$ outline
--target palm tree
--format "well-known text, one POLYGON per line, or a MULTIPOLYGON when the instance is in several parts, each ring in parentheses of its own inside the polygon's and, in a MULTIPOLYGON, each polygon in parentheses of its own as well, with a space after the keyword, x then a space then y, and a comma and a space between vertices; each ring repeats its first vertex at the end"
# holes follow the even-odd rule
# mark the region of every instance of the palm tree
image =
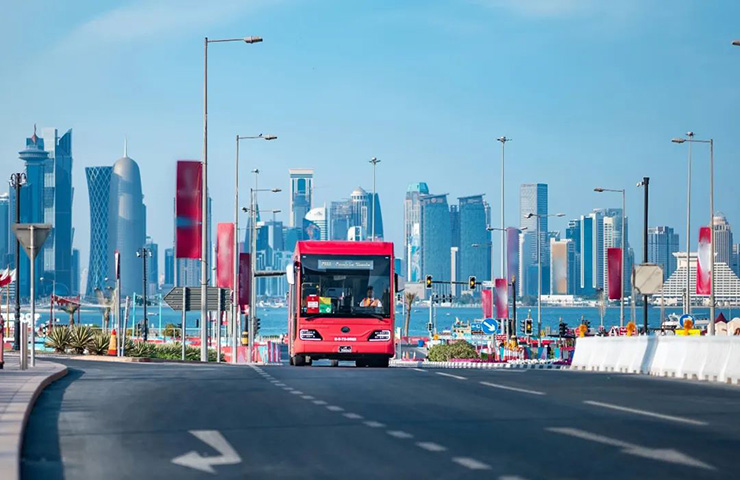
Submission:
POLYGON ((72 326, 74 325, 74 318, 75 314, 80 307, 80 303, 74 303, 71 301, 67 301, 69 302, 64 302, 60 304, 62 310, 69 314, 69 325, 72 326))
POLYGON ((408 336, 410 322, 411 310, 413 304, 417 298, 417 293, 408 291, 410 292, 405 292, 404 298, 406 310, 406 313, 404 321, 404 328, 403 330, 404 336, 408 336))
POLYGON ((103 313, 103 332, 107 332, 109 328, 110 322, 110 315, 113 307, 113 303, 114 299, 112 295, 106 296, 104 292, 100 288, 96 288, 95 291, 98 303, 103 313))

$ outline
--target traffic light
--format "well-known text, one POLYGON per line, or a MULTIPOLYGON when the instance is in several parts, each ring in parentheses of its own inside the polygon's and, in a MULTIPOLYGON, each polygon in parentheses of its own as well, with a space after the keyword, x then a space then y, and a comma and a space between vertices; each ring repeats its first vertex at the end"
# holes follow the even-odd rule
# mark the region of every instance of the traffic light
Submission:
POLYGON ((469 279, 469 289, 471 290, 475 290, 476 286, 476 277, 474 276, 470 276, 469 279))
POLYGON ((426 289, 432 289, 432 275, 427 275, 425 285, 426 289))
POLYGON ((520 323, 520 329, 522 334, 526 334, 526 326, 527 320, 526 320, 520 323))
POLYGON ((529 319, 526 319, 526 334, 528 335, 532 335, 533 327, 533 321, 531 318, 527 318, 529 319))
POLYGON ((566 336, 567 328, 567 324, 561 321, 559 324, 559 335, 560 337, 564 337, 566 336))
POLYGON ((260 318, 256 317, 254 320, 254 335, 257 335, 260 329, 261 323, 261 322, 260 318))

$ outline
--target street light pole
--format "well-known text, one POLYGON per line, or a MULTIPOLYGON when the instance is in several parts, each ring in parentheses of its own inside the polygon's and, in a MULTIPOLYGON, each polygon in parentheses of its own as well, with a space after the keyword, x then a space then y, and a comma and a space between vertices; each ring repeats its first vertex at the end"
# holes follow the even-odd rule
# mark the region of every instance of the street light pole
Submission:
POLYGON ((239 308, 239 278, 238 274, 239 266, 239 256, 240 252, 239 245, 238 227, 239 223, 239 168, 240 140, 253 139, 275 140, 278 136, 261 134, 254 136, 241 136, 237 134, 236 139, 235 180, 234 209, 234 230, 233 261, 234 265, 233 269, 232 316, 231 342, 232 346, 232 363, 236 363, 237 356, 236 353, 239 332, 238 329, 238 320, 240 315, 239 308))
POLYGON ((210 40, 208 36, 204 38, 204 62, 203 109, 203 144, 201 205, 202 211, 201 238, 201 341, 201 362, 208 362, 207 340, 206 338, 207 298, 208 274, 208 259, 210 240, 208 236, 208 224, 209 220, 208 209, 208 185, 207 181, 208 159, 208 75, 208 43, 220 43, 242 41, 249 44, 262 42, 262 37, 251 37, 210 40))
POLYGON ((148 341, 148 327, 147 304, 147 257, 151 256, 151 251, 145 246, 139 249, 136 253, 137 256, 142 258, 143 273, 142 277, 143 283, 142 301, 143 305, 143 333, 142 335, 144 343, 148 341))
POLYGON ((373 166, 373 187, 372 210, 372 218, 371 237, 371 241, 375 241, 375 215, 376 193, 376 165, 381 162, 381 161, 374 157, 369 161, 373 166))
MULTIPOLYGON (((643 262, 648 263, 648 228, 649 223, 648 220, 649 184, 649 177, 643 177, 643 180, 636 185, 644 187, 644 207, 643 230, 643 262)), ((643 295, 643 328, 646 336, 648 333, 648 299, 647 295, 643 295)))
MULTIPOLYGON (((502 147, 501 156, 501 212, 500 217, 501 239, 500 247, 501 251, 500 260, 501 277, 503 278, 507 275, 504 274, 505 264, 505 206, 505 159, 505 143, 513 139, 502 136, 497 139, 497 141, 501 142, 502 147)), ((492 268, 491 280, 493 280, 493 270, 492 268)), ((493 259, 491 256, 491 264, 493 264, 493 259)), ((493 247, 492 251, 491 255, 493 255, 493 247)))
MULTIPOLYGON (((14 333, 13 350, 17 352, 20 348, 21 339, 20 334, 21 330, 20 313, 20 299, 19 294, 20 276, 20 267, 19 263, 20 257, 20 242, 16 237, 15 246, 15 308, 14 333)), ((26 184, 27 179, 25 173, 21 172, 11 174, 10 181, 10 185, 15 191, 15 223, 20 224, 20 202, 21 204, 20 191, 21 187, 26 184)))

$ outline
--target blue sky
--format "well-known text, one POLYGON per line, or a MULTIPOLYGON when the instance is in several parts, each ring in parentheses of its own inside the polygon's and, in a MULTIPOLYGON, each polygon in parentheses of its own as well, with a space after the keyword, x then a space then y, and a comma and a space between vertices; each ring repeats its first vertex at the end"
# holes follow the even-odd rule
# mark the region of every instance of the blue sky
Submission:
MULTIPOLYGON (((566 212, 566 218, 550 224, 561 231, 568 221, 596 207, 619 206, 619 197, 593 193, 593 187, 627 188, 631 242, 641 258, 642 192, 634 186, 643 176, 651 177, 651 225, 668 224, 685 234, 686 146, 670 144, 670 139, 689 130, 715 139, 716 185, 715 205, 735 224, 740 224, 740 209, 736 192, 740 169, 740 48, 729 44, 740 35, 740 3, 735 1, 462 0, 416 1, 367 1, 319 0, 245 1, 139 0, 112 2, 35 0, 5 6, 0 22, 0 109, 0 179, 21 167, 17 155, 34 125, 74 129, 75 243, 86 266, 90 234, 84 166, 112 164, 122 154, 123 138, 128 137, 129 155, 141 165, 149 234, 164 247, 171 242, 175 160, 200 158, 202 146, 202 37, 263 36, 264 44, 218 44, 209 49, 209 176, 216 222, 232 221, 234 135, 278 134, 278 141, 242 143, 243 199, 254 167, 261 168, 260 186, 286 188, 289 167, 314 167, 317 204, 345 197, 359 184, 371 189, 370 157, 379 157, 378 179, 387 239, 402 243, 403 197, 408 183, 425 180, 433 192, 459 196, 485 192, 498 226, 500 146, 494 138, 505 135, 515 139, 507 145, 507 223, 518 223, 518 187, 524 181, 550 184, 550 210, 566 212)), ((708 150, 697 145, 695 155, 692 225, 708 221, 708 150)), ((261 200, 262 207, 287 209, 286 193, 261 200)))

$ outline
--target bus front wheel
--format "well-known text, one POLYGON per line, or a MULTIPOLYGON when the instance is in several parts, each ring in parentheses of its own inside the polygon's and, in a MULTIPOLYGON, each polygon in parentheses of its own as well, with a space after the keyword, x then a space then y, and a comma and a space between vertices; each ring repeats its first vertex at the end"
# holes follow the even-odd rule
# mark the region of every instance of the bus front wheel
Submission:
POLYGON ((291 361, 292 365, 297 366, 302 366, 306 365, 306 357, 303 355, 296 355, 292 357, 291 356, 291 361))

